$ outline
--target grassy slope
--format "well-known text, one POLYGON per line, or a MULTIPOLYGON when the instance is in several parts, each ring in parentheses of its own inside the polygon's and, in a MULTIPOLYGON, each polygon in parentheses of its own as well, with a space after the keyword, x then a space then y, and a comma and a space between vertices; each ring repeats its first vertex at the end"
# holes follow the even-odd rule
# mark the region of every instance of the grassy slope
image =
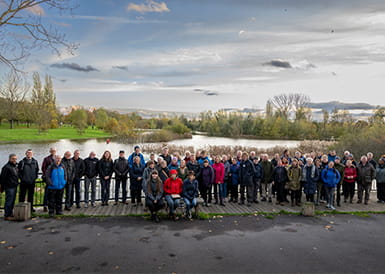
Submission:
POLYGON ((47 140, 70 139, 79 139, 96 138, 109 137, 109 134, 101 130, 88 128, 83 135, 79 135, 76 129, 72 127, 68 126, 64 126, 60 128, 56 129, 51 129, 46 132, 39 134, 37 128, 28 128, 24 125, 18 126, 13 129, 9 129, 9 124, 4 124, 0 126, 0 142, 28 141, 35 140, 47 140))

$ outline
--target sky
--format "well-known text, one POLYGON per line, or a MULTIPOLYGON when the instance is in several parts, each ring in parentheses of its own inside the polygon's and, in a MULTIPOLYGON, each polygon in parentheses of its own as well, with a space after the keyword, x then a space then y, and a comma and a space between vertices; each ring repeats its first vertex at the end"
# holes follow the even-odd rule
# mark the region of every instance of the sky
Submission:
POLYGON ((314 103, 335 100, 346 102, 361 102, 385 106, 385 96, 383 91, 385 84, 385 2, 372 0, 324 0, 320 1, 300 0, 209 0, 131 0, 81 0, 71 14, 67 13, 61 14, 43 7, 43 21, 51 24, 66 35, 67 40, 80 45, 73 55, 64 52, 60 57, 49 50, 35 51, 24 66, 27 71, 38 71, 41 75, 48 74, 53 77, 58 104, 62 106, 78 105, 114 108, 146 109, 168 111, 198 112, 225 108, 264 107, 269 98, 282 93, 302 93, 308 95, 314 103))

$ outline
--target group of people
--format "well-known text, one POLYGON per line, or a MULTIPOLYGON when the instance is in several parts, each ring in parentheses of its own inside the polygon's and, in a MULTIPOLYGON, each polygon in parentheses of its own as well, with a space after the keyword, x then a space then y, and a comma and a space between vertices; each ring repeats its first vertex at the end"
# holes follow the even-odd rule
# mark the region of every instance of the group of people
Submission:
MULTIPOLYGON (((65 152, 62 158, 54 147, 50 149, 50 154, 44 158, 41 168, 42 172, 42 179, 45 184, 43 208, 52 216, 62 214, 64 193, 64 210, 70 211, 72 206, 81 207, 81 183, 84 176, 84 207, 96 207, 96 184, 99 177, 101 188, 101 206, 109 206, 111 178, 115 178, 115 206, 119 203, 120 189, 122 189, 121 203, 128 204, 127 187, 128 177, 132 206, 142 206, 142 193, 144 193, 145 209, 150 211, 152 220, 159 222, 158 211, 168 206, 170 218, 177 220, 175 212, 180 203, 184 202, 187 217, 192 219, 192 210, 197 204, 196 198, 200 195, 203 200, 203 205, 209 207, 213 201, 222 206, 231 202, 249 206, 260 201, 272 202, 273 197, 278 205, 289 203, 293 206, 301 206, 303 192, 306 197, 306 201, 318 204, 326 202, 328 208, 333 210, 336 206, 341 206, 341 195, 345 203, 353 201, 357 183, 358 203, 368 204, 373 179, 377 184, 377 197, 379 203, 385 203, 385 158, 381 157, 378 162, 373 159, 373 154, 362 155, 358 164, 347 150, 341 159, 334 150, 327 154, 313 152, 305 155, 298 151, 291 157, 289 150, 285 150, 283 154, 275 154, 271 160, 267 154, 256 155, 253 150, 249 153, 238 151, 235 156, 227 155, 217 155, 209 157, 205 151, 190 152, 186 151, 182 157, 177 151, 171 155, 167 147, 163 148, 162 152, 157 158, 153 152, 146 162, 139 146, 134 146, 134 152, 126 158, 124 151, 120 151, 117 159, 113 160, 110 151, 105 151, 100 159, 96 158, 96 153, 92 151, 86 159, 81 159, 79 150, 65 152)), ((19 202, 25 202, 25 197, 33 205, 35 186, 39 171, 39 164, 33 157, 33 152, 29 149, 22 160, 18 162, 16 154, 9 155, 9 161, 2 169, 0 177, 1 191, 6 191, 5 212, 5 220, 12 220, 16 194, 19 187, 19 202)))

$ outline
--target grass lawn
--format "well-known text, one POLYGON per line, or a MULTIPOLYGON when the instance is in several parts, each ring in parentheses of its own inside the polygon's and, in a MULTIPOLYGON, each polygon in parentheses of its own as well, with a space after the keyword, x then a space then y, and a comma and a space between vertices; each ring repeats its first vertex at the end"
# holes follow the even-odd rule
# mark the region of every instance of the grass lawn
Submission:
POLYGON ((9 129, 9 124, 3 123, 0 127, 0 142, 7 142, 30 141, 47 140, 70 139, 78 139, 99 138, 110 137, 110 134, 98 129, 94 129, 90 128, 86 129, 82 135, 79 135, 76 129, 70 126, 65 125, 57 129, 51 129, 45 132, 39 134, 37 128, 35 127, 28 128, 24 125, 15 126, 15 129, 9 129))

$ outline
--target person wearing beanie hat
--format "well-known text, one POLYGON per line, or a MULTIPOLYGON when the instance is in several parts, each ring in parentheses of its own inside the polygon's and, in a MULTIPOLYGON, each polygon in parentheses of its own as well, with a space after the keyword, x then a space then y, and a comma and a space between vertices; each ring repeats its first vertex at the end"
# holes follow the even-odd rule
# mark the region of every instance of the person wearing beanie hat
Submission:
POLYGON ((143 154, 140 152, 140 148, 137 144, 134 148, 134 152, 129 156, 128 160, 128 164, 130 169, 132 168, 134 161, 134 159, 137 155, 140 159, 140 161, 141 165, 145 166, 145 162, 143 154))
POLYGON ((168 204, 169 210, 169 215, 175 222, 177 219, 175 212, 176 208, 179 207, 182 190, 183 183, 181 179, 177 177, 177 170, 171 170, 170 172, 170 176, 164 183, 164 190, 165 198, 168 204))

